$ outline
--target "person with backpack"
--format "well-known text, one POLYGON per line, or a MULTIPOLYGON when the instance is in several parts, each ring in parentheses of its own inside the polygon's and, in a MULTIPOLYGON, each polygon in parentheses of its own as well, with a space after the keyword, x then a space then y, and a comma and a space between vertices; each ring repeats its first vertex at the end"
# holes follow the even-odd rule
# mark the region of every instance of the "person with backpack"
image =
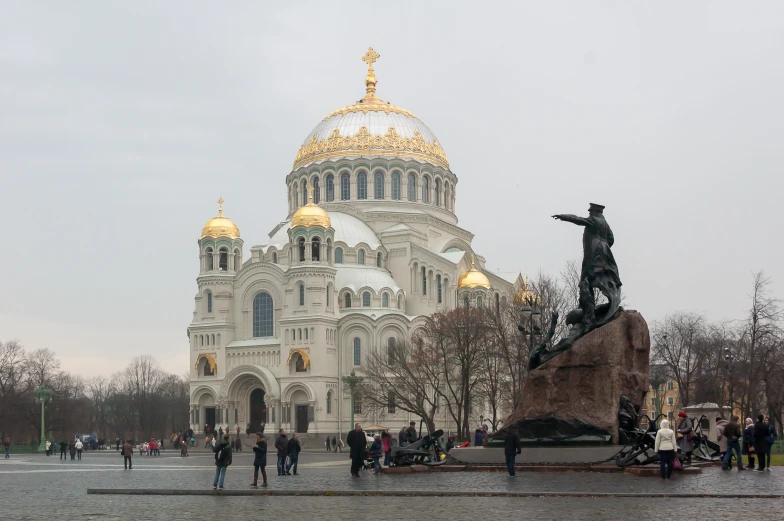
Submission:
POLYGON ((232 451, 229 434, 225 434, 221 442, 214 448, 216 470, 213 485, 213 490, 219 489, 223 491, 224 485, 224 481, 227 467, 231 465, 232 461, 232 451))
POLYGON ((263 479, 262 487, 266 487, 268 486, 266 473, 267 443, 263 434, 259 432, 260 433, 256 433, 256 443, 253 447, 254 455, 254 482, 249 486, 257 487, 258 476, 260 471, 263 479))

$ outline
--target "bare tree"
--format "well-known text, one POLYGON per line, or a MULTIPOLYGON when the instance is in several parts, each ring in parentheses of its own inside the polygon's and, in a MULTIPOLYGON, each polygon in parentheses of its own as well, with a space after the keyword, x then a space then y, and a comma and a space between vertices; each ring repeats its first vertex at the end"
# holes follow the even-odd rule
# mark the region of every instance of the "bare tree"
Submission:
POLYGON ((704 350, 700 344, 705 335, 705 320, 701 315, 689 312, 677 312, 667 316, 662 322, 654 322, 651 329, 652 333, 652 353, 654 360, 667 366, 671 377, 675 379, 679 387, 679 394, 682 407, 690 405, 695 378, 697 374, 704 357, 704 350))

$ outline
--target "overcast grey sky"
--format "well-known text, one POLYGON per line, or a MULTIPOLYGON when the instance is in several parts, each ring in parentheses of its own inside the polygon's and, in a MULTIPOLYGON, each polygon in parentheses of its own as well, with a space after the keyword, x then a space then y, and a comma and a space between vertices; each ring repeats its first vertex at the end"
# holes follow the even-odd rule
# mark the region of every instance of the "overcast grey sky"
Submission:
POLYGON ((652 322, 674 309, 697 310, 713 320, 741 317, 747 305, 752 271, 765 269, 783 297, 782 234, 774 222, 781 209, 784 130, 784 2, 560 2, 196 2, 0 1, 0 208, 4 214, 0 295, 0 340, 18 339, 29 348, 50 347, 61 357, 64 369, 88 375, 112 373, 138 354, 155 354, 167 370, 184 374, 188 364, 187 327, 191 318, 198 271, 197 243, 202 225, 217 212, 215 202, 222 195, 226 214, 238 223, 247 248, 265 241, 270 230, 286 216, 285 179, 302 139, 326 114, 363 96, 365 67, 360 58, 371 44, 381 56, 375 67, 380 97, 417 114, 438 136, 459 179, 456 208, 461 226, 476 234, 474 246, 494 271, 558 273, 566 260, 580 257, 581 229, 549 218, 552 213, 585 213, 589 202, 601 203, 616 235, 615 253, 629 304, 652 322))

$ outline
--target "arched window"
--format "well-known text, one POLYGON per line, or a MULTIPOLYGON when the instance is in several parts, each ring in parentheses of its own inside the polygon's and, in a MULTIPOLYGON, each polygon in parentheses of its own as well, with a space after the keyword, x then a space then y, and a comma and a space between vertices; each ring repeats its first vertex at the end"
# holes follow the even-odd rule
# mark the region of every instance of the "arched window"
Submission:
POLYGON ((388 344, 387 348, 388 354, 388 363, 393 364, 396 356, 396 340, 393 336, 388 339, 388 344))
POLYGON ((444 200, 444 204, 447 209, 449 209, 451 204, 450 200, 450 183, 447 181, 445 181, 445 189, 444 200))
POLYGON ((212 334, 211 339, 211 345, 216 345, 215 340, 215 336, 216 335, 212 334))
POLYGON ((477 308, 481 308, 483 305, 483 299, 481 296, 477 296, 476 303, 477 308))
POLYGON ((357 264, 362 265, 366 264, 365 263, 365 252, 362 248, 358 250, 357 259, 357 264))
POLYGON ((354 338, 353 343, 353 365, 357 366, 361 365, 361 343, 359 338, 354 338))
POLYGON ((316 262, 320 261, 320 241, 318 237, 312 239, 312 261, 316 262))
POLYGON ((495 296, 495 304, 496 312, 500 311, 500 297, 498 293, 496 293, 495 296))
POLYGON ((206 345, 209 346, 210 344, 210 335, 208 335, 210 334, 206 335, 206 345))
POLYGON ((332 240, 328 238, 327 240, 326 249, 326 261, 331 264, 332 256, 332 240))
POLYGON ((300 327, 297 331, 298 335, 298 340, 302 341, 302 330, 300 327))
POLYGON ((332 305, 332 297, 331 293, 332 287, 331 285, 328 285, 326 291, 326 305, 327 309, 330 309, 332 305))
POLYGON ((313 192, 314 199, 314 203, 318 204, 320 201, 320 186, 319 179, 320 178, 316 177, 313 182, 314 194, 313 192))
POLYGON ((254 297, 253 304, 253 335, 255 338, 262 337, 270 337, 274 336, 273 318, 273 300, 269 293, 265 292, 261 292, 254 297))
POLYGON ((344 173, 341 177, 341 200, 350 200, 350 177, 348 173, 344 173))
POLYGON ((437 275, 436 277, 437 289, 437 303, 441 304, 442 302, 442 286, 441 275, 437 275))
POLYGON ((335 264, 339 264, 343 263, 343 251, 341 247, 337 247, 335 250, 335 264))
POLYGON ((440 195, 441 184, 440 179, 436 179, 435 182, 435 187, 434 202, 436 206, 441 206, 441 193, 440 195))
POLYGON ((205 252, 206 260, 206 271, 211 271, 214 269, 214 265, 213 252, 212 248, 207 248, 205 252))
POLYGON ((399 310, 403 310, 404 306, 404 303, 402 295, 399 295, 397 301, 397 307, 399 310))
POLYGON ((376 266, 380 268, 382 267, 382 254, 383 253, 379 252, 376 257, 376 266))
POLYGON ((430 198, 429 189, 430 191, 429 179, 426 175, 422 181, 422 202, 424 203, 428 203, 430 202, 430 198))
POLYGON ((376 171, 374 175, 374 195, 375 199, 384 199, 384 174, 380 171, 376 171))
POLYGON ((383 293, 382 296, 382 307, 387 308, 389 307, 389 294, 387 293, 383 293))
POLYGON ((421 268, 422 286, 422 293, 423 295, 427 295, 427 278, 426 269, 424 266, 421 268))
POLYGON ((211 292, 207 292, 207 313, 212 313, 213 309, 212 294, 211 292))
POLYGON ((469 297, 467 296, 465 296, 463 300, 464 306, 466 308, 470 307, 469 306, 469 297))
POLYGON ((241 255, 239 250, 235 248, 234 253, 234 271, 237 272, 241 269, 241 255))
POLYGON ((300 307, 305 305, 305 288, 304 283, 300 283, 298 288, 299 294, 299 303, 300 307))
POLYGON ((279 263, 278 262, 278 257, 277 252, 273 252, 272 257, 272 262, 275 264, 279 263))
POLYGON ((301 236, 298 240, 299 261, 304 263, 305 259, 305 239, 301 236))
POLYGON ((397 172, 393 172, 391 179, 391 198, 394 200, 401 200, 400 187, 400 174, 397 172))
POLYGON ((222 248, 218 251, 220 252, 219 263, 219 271, 228 271, 228 251, 226 248, 222 248))
POLYGON ((308 328, 305 328, 305 340, 308 340, 309 338, 309 332, 308 328))
POLYGON ((332 414, 332 392, 331 390, 327 392, 326 399, 326 413, 328 414, 332 414))
POLYGON ((410 173, 408 177, 408 186, 407 195, 409 201, 416 201, 416 178, 414 173, 410 173))
POLYGON ((367 198, 367 174, 364 172, 360 172, 357 176, 357 198, 362 200, 367 198))
POLYGON ((365 291, 362 295, 362 303, 363 307, 370 307, 371 299, 370 293, 365 291))
POLYGON ((329 174, 326 179, 326 199, 328 203, 334 201, 334 176, 331 174, 329 174))
POLYGON ((347 292, 344 296, 344 308, 347 308, 345 309, 351 308, 351 303, 352 305, 351 299, 351 295, 348 293, 347 292))

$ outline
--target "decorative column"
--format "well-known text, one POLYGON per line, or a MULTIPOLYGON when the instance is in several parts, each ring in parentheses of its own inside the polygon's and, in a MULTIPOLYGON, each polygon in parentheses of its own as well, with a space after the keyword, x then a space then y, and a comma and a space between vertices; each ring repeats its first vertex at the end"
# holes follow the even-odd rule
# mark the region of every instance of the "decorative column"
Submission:
POLYGON ((50 399, 51 391, 45 388, 43 384, 38 388, 34 389, 32 392, 35 397, 37 402, 41 404, 41 437, 39 446, 37 450, 39 452, 46 452, 45 427, 45 403, 50 399))

